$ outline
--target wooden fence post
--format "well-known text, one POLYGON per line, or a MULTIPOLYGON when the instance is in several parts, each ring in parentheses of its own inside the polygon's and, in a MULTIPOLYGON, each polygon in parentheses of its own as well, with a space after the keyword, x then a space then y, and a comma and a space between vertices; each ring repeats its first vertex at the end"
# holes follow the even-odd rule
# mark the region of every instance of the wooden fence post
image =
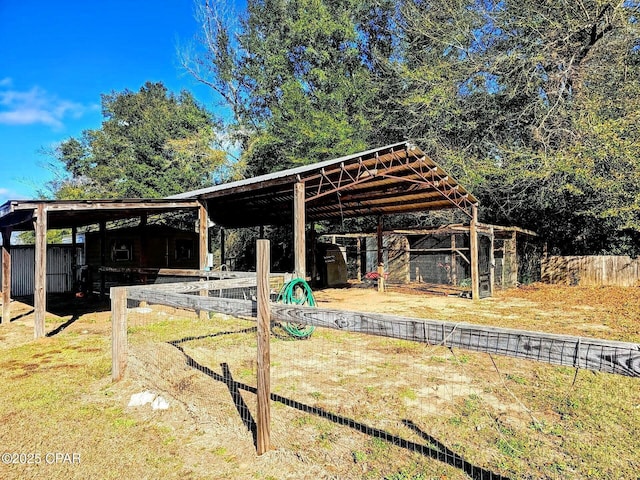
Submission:
POLYGON ((1 249, 2 251, 2 297, 3 301, 2 312, 2 318, 0 323, 9 324, 11 317, 11 277, 12 273, 11 262, 11 230, 8 228, 2 230, 2 234, 3 244, 1 249))
POLYGON ((479 299, 480 288, 479 287, 479 268, 478 261, 479 263, 477 224, 477 216, 478 212, 477 205, 473 205, 472 208, 472 219, 471 219, 469 232, 470 238, 470 253, 471 275, 472 298, 474 301, 479 299))
POLYGON ((126 287, 112 287, 110 291, 112 323, 112 381, 119 381, 122 377, 127 364, 128 347, 127 340, 127 292, 126 287))
POLYGON ((384 267, 384 263, 380 263, 379 265, 378 263, 377 271, 378 275, 377 282, 378 292, 380 293, 384 293, 385 289, 385 280, 384 267))
POLYGON ((269 285, 270 263, 270 242, 266 240, 257 240, 257 257, 256 261, 257 281, 257 422, 257 455, 262 455, 271 448, 270 441, 270 333, 270 300, 269 295, 270 289, 269 285))
POLYGON ((299 278, 306 279, 306 225, 305 184, 301 182, 297 182, 294 186, 294 201, 293 205, 294 211, 293 213, 294 217, 293 221, 294 231, 294 269, 296 274, 299 278))
POLYGON ((43 203, 40 203, 36 208, 34 221, 35 239, 35 260, 34 283, 34 339, 45 337, 46 296, 47 284, 47 211, 43 203))

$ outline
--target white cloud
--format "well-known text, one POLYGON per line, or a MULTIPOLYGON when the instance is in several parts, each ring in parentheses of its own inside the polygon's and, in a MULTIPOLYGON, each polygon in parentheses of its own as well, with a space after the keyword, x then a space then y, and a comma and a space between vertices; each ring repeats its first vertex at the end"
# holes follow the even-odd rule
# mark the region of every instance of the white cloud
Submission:
POLYGON ((4 204, 7 200, 14 199, 21 199, 25 198, 24 195, 19 194, 13 190, 12 189, 0 187, 0 205, 4 204))
POLYGON ((25 91, 18 90, 11 88, 13 83, 10 78, 0 79, 0 124, 15 125, 25 125, 42 124, 57 129, 62 128, 64 119, 70 117, 76 118, 84 114, 89 109, 80 103, 59 99, 37 86, 25 91))

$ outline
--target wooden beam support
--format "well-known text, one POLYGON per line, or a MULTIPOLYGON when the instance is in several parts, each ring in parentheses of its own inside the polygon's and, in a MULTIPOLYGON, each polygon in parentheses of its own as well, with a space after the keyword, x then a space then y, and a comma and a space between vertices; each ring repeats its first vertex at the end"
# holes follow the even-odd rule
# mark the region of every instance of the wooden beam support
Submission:
POLYGON ((147 227, 148 217, 146 213, 143 213, 140 217, 139 229, 140 233, 140 244, 141 248, 138 257, 138 266, 142 268, 148 266, 147 256, 148 248, 148 229, 147 227))
POLYGON ((226 265, 225 250, 225 230, 224 228, 220 228, 220 266, 222 270, 222 265, 226 265))
POLYGON ((477 205, 472 205, 472 216, 469 233, 470 237, 470 249, 471 275, 472 297, 473 300, 478 300, 480 291, 479 284, 479 252, 478 245, 477 222, 477 205))
POLYGON ((490 233, 489 238, 490 236, 489 259, 489 275, 490 279, 489 286, 490 290, 490 294, 492 297, 494 293, 495 281, 495 254, 494 250, 495 246, 495 233, 492 225, 490 228, 490 233))
POLYGON ((517 231, 513 231, 512 234, 512 267, 512 286, 518 286, 519 270, 519 261, 517 251, 517 231))
POLYGON ((270 290, 269 280, 270 268, 270 244, 269 240, 259 239, 257 243, 256 250, 257 256, 256 261, 257 283, 257 416, 256 420, 257 428, 257 454, 262 455, 271 449, 270 438, 270 427, 271 423, 270 406, 270 300, 269 294, 270 290))
POLYGON ((71 267, 72 275, 72 284, 73 294, 77 293, 78 279, 78 265, 77 246, 78 248, 77 239, 77 226, 73 225, 72 228, 71 238, 72 242, 72 263, 71 267))
POLYGON ((304 279, 306 276, 306 242, 305 229, 306 221, 305 186, 303 182, 297 182, 294 186, 293 216, 294 244, 294 271, 297 276, 304 279))
POLYGON ((356 239, 356 260, 357 276, 357 280, 359 283, 362 279, 362 272, 361 274, 362 266, 362 253, 361 238, 359 237, 357 238, 356 239))
MULTIPOLYGON (((100 232, 100 267, 105 267, 106 265, 107 248, 106 241, 107 243, 106 232, 106 222, 101 220, 99 226, 100 232)), ((100 273, 100 297, 104 299, 105 293, 106 283, 105 272, 101 270, 100 273)))
POLYGON ((377 282, 378 292, 383 293, 385 289, 384 266, 383 236, 383 220, 382 216, 378 216, 377 233, 377 271, 378 275, 377 282))
POLYGON ((39 203, 36 208, 36 215, 34 220, 35 240, 35 260, 34 283, 34 337, 37 339, 45 336, 46 293, 47 253, 47 211, 43 203, 39 203))
POLYGON ((376 235, 377 239, 377 261, 378 265, 382 264, 384 263, 383 246, 383 221, 382 216, 378 216, 377 229, 376 235))
POLYGON ((199 224, 198 222, 199 230, 199 269, 204 270, 207 266, 209 244, 208 237, 208 224, 209 220, 208 211, 208 205, 206 201, 201 201, 199 209, 199 224))
MULTIPOLYGON (((208 205, 207 201, 201 201, 198 212, 199 216, 198 222, 199 240, 199 246, 198 250, 199 254, 199 269, 204 271, 207 266, 207 262, 209 250, 208 231, 208 224, 209 220, 208 211, 208 205)), ((197 313, 200 320, 207 320, 209 317, 209 312, 201 308, 197 313)), ((208 289, 204 288, 200 290, 199 295, 204 297, 208 297, 209 293, 208 289)))
POLYGON ((458 274, 456 248, 456 234, 451 234, 451 279, 453 287, 458 285, 458 274))
POLYGON ((11 308, 10 304, 11 300, 11 277, 12 273, 11 266, 11 228, 7 228, 2 230, 2 306, 2 318, 0 319, 0 323, 7 324, 11 321, 11 308))

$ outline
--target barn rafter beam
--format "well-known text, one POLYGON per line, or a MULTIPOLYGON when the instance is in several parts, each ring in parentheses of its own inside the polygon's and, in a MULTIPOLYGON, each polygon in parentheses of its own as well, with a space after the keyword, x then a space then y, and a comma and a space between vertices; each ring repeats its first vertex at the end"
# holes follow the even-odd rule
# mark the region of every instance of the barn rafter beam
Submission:
MULTIPOLYGON (((361 158, 348 169, 342 162, 339 167, 331 170, 322 169, 318 175, 305 179, 307 190, 313 192, 304 199, 308 203, 313 202, 332 194, 337 194, 341 210, 350 197, 358 195, 366 183, 366 192, 374 192, 374 196, 385 195, 385 191, 375 193, 375 188, 380 188, 395 183, 411 184, 407 189, 420 190, 431 190, 450 202, 452 206, 461 210, 468 216, 472 216, 471 210, 473 203, 469 201, 467 192, 461 192, 459 184, 438 167, 427 164, 427 160, 424 155, 416 156, 406 149, 396 151, 391 149, 389 153, 381 156, 377 151, 372 159, 365 160, 361 158), (343 195, 344 191, 349 191, 349 197, 343 195)), ((402 189, 396 187, 395 192, 403 193, 402 189)), ((434 198, 434 196, 425 194, 424 198, 434 198)))

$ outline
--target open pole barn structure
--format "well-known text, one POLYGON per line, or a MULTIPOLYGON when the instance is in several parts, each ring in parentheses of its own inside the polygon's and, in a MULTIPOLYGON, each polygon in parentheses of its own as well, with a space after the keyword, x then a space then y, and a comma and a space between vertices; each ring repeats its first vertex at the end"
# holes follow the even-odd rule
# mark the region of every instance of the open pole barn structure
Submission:
MULTIPOLYGON (((0 206, 0 231, 2 235, 2 323, 10 322, 11 274, 11 236, 13 232, 35 231, 34 294, 35 338, 44 337, 44 318, 46 309, 47 249, 47 229, 71 228, 74 245, 78 227, 99 224, 102 238, 106 239, 106 222, 179 211, 198 211, 199 253, 199 269, 204 270, 207 264, 209 219, 224 228, 233 228, 293 224, 294 271, 297 276, 306 278, 306 227, 308 223, 325 220, 371 216, 378 217, 378 265, 383 262, 382 239, 384 216, 413 212, 458 209, 469 218, 472 298, 479 299, 478 240, 478 200, 417 146, 409 142, 401 142, 347 156, 247 179, 184 193, 163 199, 80 200, 76 201, 14 200, 0 206)), ((106 244, 102 240, 102 256, 106 256, 106 244)), ((100 265, 106 265, 104 257, 100 265)))
POLYGON ((385 216, 405 213, 451 209, 458 209, 469 218, 470 254, 472 298, 479 299, 478 240, 478 200, 415 144, 406 141, 390 145, 330 160, 176 195, 170 198, 197 200, 206 204, 210 219, 224 229, 273 225, 293 224, 294 270, 296 275, 303 278, 307 277, 306 246, 306 224, 318 221, 370 216, 378 217, 377 240, 378 266, 383 262, 383 220, 385 216))
MULTIPOLYGON (((206 265, 207 239, 207 221, 206 206, 196 200, 138 199, 120 199, 118 200, 79 200, 75 201, 39 200, 11 200, 0 206, 0 231, 2 235, 2 323, 8 323, 11 318, 10 302, 12 269, 11 254, 11 237, 13 232, 35 231, 34 294, 34 337, 39 338, 45 336, 45 328, 44 324, 46 308, 47 270, 47 232, 51 229, 72 229, 72 241, 75 247, 78 227, 93 225, 99 225, 101 239, 106 238, 106 223, 111 221, 136 218, 145 219, 148 215, 182 211, 199 211, 199 262, 201 270, 206 265)), ((101 255, 101 265, 105 263, 107 248, 103 240, 100 247, 101 255)))

